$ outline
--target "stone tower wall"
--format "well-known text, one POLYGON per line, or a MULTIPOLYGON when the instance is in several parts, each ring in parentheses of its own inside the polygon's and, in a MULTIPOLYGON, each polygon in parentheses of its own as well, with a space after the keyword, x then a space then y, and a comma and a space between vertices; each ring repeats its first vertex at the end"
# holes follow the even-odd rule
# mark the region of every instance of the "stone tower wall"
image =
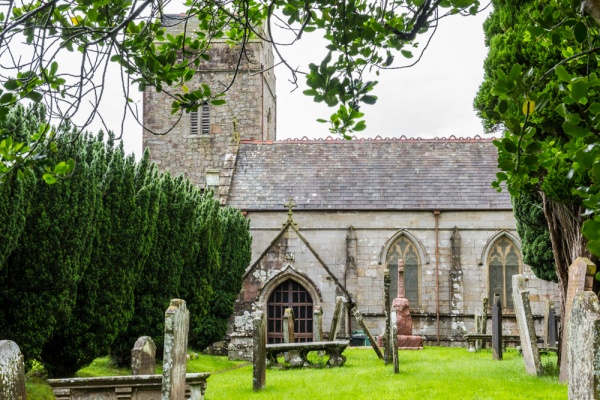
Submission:
MULTIPOLYGON (((191 135, 190 130, 190 113, 182 112, 171 115, 172 98, 164 92, 158 92, 153 88, 146 89, 143 98, 144 122, 144 149, 149 149, 151 161, 155 162, 162 171, 169 171, 174 175, 184 175, 193 183, 201 187, 205 186, 207 170, 221 171, 228 145, 234 137, 234 123, 241 139, 264 140, 275 140, 276 119, 275 75, 271 68, 274 61, 271 44, 260 40, 252 40, 247 46, 240 59, 240 47, 231 47, 223 41, 214 42, 209 52, 210 60, 201 64, 195 77, 187 85, 190 90, 195 90, 201 83, 208 84, 213 94, 221 93, 231 85, 225 93, 226 104, 219 106, 210 106, 210 134, 200 133, 191 135)), ((178 33, 178 26, 167 27, 171 33, 178 33)), ((180 88, 169 88, 168 91, 182 90, 180 88)))

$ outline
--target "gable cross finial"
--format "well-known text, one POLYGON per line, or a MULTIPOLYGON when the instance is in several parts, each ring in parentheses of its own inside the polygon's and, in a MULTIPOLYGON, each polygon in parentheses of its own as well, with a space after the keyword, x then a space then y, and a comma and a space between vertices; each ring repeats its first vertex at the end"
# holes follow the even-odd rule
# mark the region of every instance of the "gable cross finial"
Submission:
POLYGON ((290 223, 294 223, 293 218, 293 208, 297 207, 297 204, 294 203, 292 197, 290 197, 287 204, 283 204, 284 207, 288 208, 288 217, 287 222, 290 223))

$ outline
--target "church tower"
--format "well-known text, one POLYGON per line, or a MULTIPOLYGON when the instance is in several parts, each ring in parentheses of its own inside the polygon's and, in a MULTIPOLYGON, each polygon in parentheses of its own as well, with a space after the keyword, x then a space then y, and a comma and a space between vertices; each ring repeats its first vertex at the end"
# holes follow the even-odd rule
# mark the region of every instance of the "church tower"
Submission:
MULTIPOLYGON (((201 188, 218 188, 218 192, 227 191, 231 176, 227 176, 235 161, 239 139, 260 141, 275 140, 276 111, 275 77, 273 69, 274 59, 271 44, 255 38, 246 45, 245 53, 240 56, 240 47, 229 47, 224 39, 215 39, 209 51, 210 60, 200 64, 195 76, 187 85, 193 91, 202 83, 207 84, 213 94, 222 93, 229 85, 233 85, 225 93, 226 104, 217 106, 205 104, 193 113, 178 113, 171 115, 171 98, 164 92, 158 92, 153 88, 146 88, 143 98, 144 127, 143 144, 150 152, 150 158, 162 171, 169 171, 173 176, 182 175, 201 188)), ((178 34, 183 31, 185 16, 172 15, 164 18, 163 23, 169 33, 178 34)))

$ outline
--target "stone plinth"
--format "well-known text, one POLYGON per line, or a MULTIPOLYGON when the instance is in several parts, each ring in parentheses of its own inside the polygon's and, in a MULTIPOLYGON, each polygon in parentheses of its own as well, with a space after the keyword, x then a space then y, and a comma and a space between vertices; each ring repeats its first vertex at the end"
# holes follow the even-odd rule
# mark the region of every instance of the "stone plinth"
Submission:
MULTIPOLYGON (((52 379, 48 381, 53 390, 56 400, 120 400, 124 399, 141 400, 156 400, 161 398, 162 380, 162 375, 135 375, 130 376, 122 376, 78 378, 52 379)), ((180 399, 202 400, 206 389, 207 379, 211 373, 186 374, 185 392, 180 399)))

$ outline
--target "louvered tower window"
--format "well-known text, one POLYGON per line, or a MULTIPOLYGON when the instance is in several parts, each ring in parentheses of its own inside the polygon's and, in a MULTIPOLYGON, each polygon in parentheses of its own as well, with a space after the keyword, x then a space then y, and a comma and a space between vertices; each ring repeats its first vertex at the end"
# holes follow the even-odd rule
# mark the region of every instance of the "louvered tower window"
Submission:
POLYGON ((210 134, 210 109, 209 104, 206 102, 201 105, 198 111, 194 111, 190 112, 190 134, 195 135, 199 134, 206 135, 210 134))

